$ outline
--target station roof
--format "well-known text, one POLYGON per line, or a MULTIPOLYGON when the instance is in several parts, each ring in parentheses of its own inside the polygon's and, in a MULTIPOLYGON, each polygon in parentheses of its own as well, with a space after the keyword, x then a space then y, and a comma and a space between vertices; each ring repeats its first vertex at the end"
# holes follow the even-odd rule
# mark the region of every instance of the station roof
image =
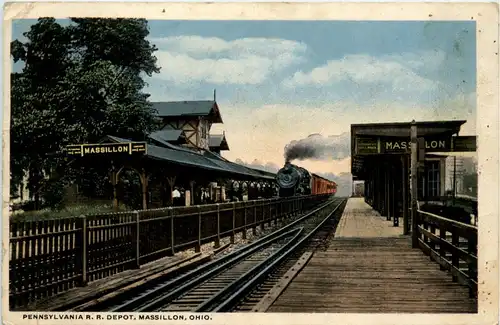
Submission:
POLYGON ((169 129, 162 129, 164 130, 159 130, 151 133, 148 137, 153 140, 162 144, 166 142, 171 143, 177 143, 181 144, 186 142, 186 139, 183 130, 169 129))
POLYGON ((220 150, 229 150, 228 144, 226 139, 225 134, 215 134, 209 136, 209 148, 216 148, 220 150))
MULTIPOLYGON (((205 155, 167 143, 163 146, 159 146, 150 144, 146 144, 146 158, 155 160, 164 161, 170 163, 217 172, 231 174, 246 178, 258 179, 273 180, 275 176, 274 174, 255 170, 226 160, 219 156, 214 154, 209 157, 205 155)), ((107 140, 118 143, 123 142, 132 142, 132 140, 117 137, 108 135, 101 141, 107 141, 107 140)))
MULTIPOLYGON (((380 123, 358 124, 351 124, 351 137, 358 135, 393 137, 410 137, 411 122, 398 122, 394 123, 380 123)), ((430 121, 416 122, 418 135, 420 136, 441 135, 451 135, 459 132, 460 128, 467 120, 455 120, 453 121, 430 121)))
POLYGON ((213 123, 223 123, 218 104, 212 100, 202 100, 200 101, 182 101, 160 102, 152 102, 152 104, 157 116, 162 118, 177 117, 195 117, 202 116, 208 118, 213 123))
MULTIPOLYGON (((410 140, 411 134, 411 128, 412 122, 392 122, 390 123, 378 123, 356 124, 351 124, 351 172, 354 179, 363 178, 364 171, 366 171, 370 164, 370 157, 366 157, 356 154, 355 147, 355 138, 386 138, 388 139, 393 138, 406 139, 410 140)), ((448 121, 425 121, 415 122, 417 129, 417 137, 434 137, 436 136, 451 137, 459 132, 462 125, 468 121, 465 120, 452 120, 448 121)), ((379 156, 384 154, 378 153, 379 156)))

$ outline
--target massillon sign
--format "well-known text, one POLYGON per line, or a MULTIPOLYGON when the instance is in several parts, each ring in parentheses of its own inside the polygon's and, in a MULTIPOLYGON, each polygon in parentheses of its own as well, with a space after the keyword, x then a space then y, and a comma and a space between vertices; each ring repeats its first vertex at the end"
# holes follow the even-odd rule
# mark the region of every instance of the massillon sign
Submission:
POLYGON ((68 155, 77 156, 85 156, 94 155, 98 156, 107 155, 125 154, 131 155, 137 153, 146 153, 147 147, 145 142, 124 142, 120 143, 112 143, 90 144, 84 144, 68 145, 66 148, 68 155))
MULTIPOLYGON (((410 153, 411 148, 410 139, 404 138, 386 138, 380 137, 376 138, 370 137, 357 137, 355 140, 355 151, 357 155, 372 154, 410 153)), ((441 138, 424 138, 421 142, 424 147, 426 152, 459 152, 476 151, 476 136, 457 136, 455 137, 441 138)))

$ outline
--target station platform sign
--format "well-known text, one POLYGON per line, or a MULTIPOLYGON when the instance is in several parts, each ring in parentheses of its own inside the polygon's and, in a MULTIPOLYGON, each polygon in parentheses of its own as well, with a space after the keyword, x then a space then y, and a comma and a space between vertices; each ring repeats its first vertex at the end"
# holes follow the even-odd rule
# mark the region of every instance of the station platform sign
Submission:
MULTIPOLYGON (((385 154, 400 154, 409 153, 411 149, 410 139, 408 138, 380 137, 355 137, 355 155, 362 155, 385 154)), ((447 138, 439 137, 428 137, 422 138, 420 145, 425 152, 472 152, 476 151, 476 136, 456 136, 447 138)))
POLYGON ((111 143, 89 144, 78 144, 70 145, 66 146, 66 151, 68 155, 75 156, 86 156, 93 155, 97 156, 108 155, 122 155, 145 154, 147 151, 147 146, 146 142, 125 142, 121 143, 111 143))

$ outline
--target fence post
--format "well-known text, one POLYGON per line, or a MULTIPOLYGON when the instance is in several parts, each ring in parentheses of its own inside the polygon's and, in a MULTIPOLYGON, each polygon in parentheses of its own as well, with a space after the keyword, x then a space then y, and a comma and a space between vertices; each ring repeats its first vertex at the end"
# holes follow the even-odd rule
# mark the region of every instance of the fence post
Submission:
MULTIPOLYGON (((269 208, 269 225, 272 226, 273 220, 274 219, 272 215, 272 199, 270 199, 268 200, 269 208)), ((275 224, 276 226, 276 221, 275 224)))
POLYGON ((85 215, 81 215, 82 228, 81 233, 81 243, 82 249, 81 253, 82 269, 82 275, 81 286, 86 286, 88 282, 88 275, 87 271, 88 269, 87 265, 88 253, 88 244, 87 240, 88 236, 87 223, 87 219, 85 215))
POLYGON ((168 207, 170 217, 171 229, 170 233, 171 239, 171 254, 174 255, 175 255, 175 245, 174 226, 174 216, 173 209, 172 207, 168 207))
POLYGON ((140 268, 140 213, 137 211, 135 211, 136 217, 136 228, 135 233, 136 231, 135 242, 135 253, 136 257, 135 268, 140 268))
MULTIPOLYGON (((470 257, 474 255, 475 256, 477 256, 477 239, 473 234, 472 236, 468 236, 468 253, 470 257)), ((468 262, 468 273, 469 279, 474 280, 472 281, 477 281, 477 265, 473 262, 471 257, 468 262)), ((475 298, 477 294, 477 288, 476 290, 471 285, 469 288, 469 297, 471 298, 475 298)))
MULTIPOLYGON (((439 236, 441 240, 442 241, 446 241, 446 229, 441 225, 439 229, 439 236)), ((440 257, 445 258, 446 252, 445 247, 441 242, 439 245, 439 253, 440 257)), ((440 270, 445 270, 445 267, 440 264, 440 270)))
MULTIPOLYGON (((451 259, 452 261, 452 266, 458 270, 459 268, 459 258, 458 254, 455 253, 455 251, 451 251, 452 255, 451 259)), ((459 237, 457 232, 452 230, 452 245, 458 248, 459 246, 459 237)), ((452 281, 455 282, 459 281, 458 280, 458 277, 453 275, 452 277, 452 281)))
POLYGON ((216 204, 217 210, 217 236, 216 240, 214 244, 214 248, 219 248, 220 246, 220 207, 219 203, 216 204))
POLYGON ((261 229, 261 230, 265 230, 265 219, 264 206, 265 204, 263 199, 261 202, 261 206, 262 222, 260 223, 261 229))
POLYGON ((276 199, 276 205, 275 203, 276 209, 276 221, 278 221, 281 217, 281 201, 278 199, 276 199))
POLYGON ((254 200, 253 211, 254 209, 253 227, 252 232, 253 230, 253 235, 257 235, 256 226, 257 228, 257 201, 254 200))
POLYGON ((243 202, 243 206, 244 220, 244 225, 242 233, 242 239, 247 239, 247 211, 246 202, 243 202))
MULTIPOLYGON (((436 226, 434 224, 430 224, 430 231, 434 236, 436 233, 436 226)), ((430 248, 435 251, 436 247, 434 246, 436 246, 434 240, 431 240, 430 238, 429 244, 430 248)), ((431 253, 430 256, 432 255, 431 253)), ((432 261, 432 258, 431 259, 432 261)))
MULTIPOLYGON (((424 229, 428 231, 429 229, 428 223, 426 222, 424 218, 422 218, 421 222, 424 229)), ((424 243, 428 245, 432 241, 427 237, 429 236, 424 235, 423 238, 424 243)))
POLYGON ((198 234, 197 239, 198 241, 196 246, 195 247, 195 252, 198 253, 201 251, 201 233, 202 223, 201 208, 198 204, 197 206, 198 212, 198 234))
POLYGON ((236 214, 236 204, 234 201, 232 204, 232 230, 230 238, 230 243, 233 244, 235 243, 235 230, 236 222, 235 224, 236 214))

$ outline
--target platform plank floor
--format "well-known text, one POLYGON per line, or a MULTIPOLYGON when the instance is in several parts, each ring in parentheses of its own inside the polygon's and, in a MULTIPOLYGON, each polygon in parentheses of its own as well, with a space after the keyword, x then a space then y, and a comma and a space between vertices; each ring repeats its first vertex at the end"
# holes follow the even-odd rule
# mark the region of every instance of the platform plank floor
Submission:
POLYGON ((450 275, 439 269, 439 265, 432 261, 418 249, 412 249, 409 237, 402 235, 402 227, 394 227, 392 221, 388 221, 366 203, 363 198, 349 198, 334 237, 325 251, 316 251, 310 261, 268 310, 268 312, 320 312, 345 313, 477 313, 477 301, 469 298, 468 288, 453 282, 450 275))
POLYGON ((393 227, 393 221, 388 221, 364 201, 364 198, 349 198, 348 201, 338 225, 335 237, 390 237, 399 236, 403 234, 402 220, 400 220, 400 227, 393 227))
POLYGON ((326 251, 316 252, 308 264, 270 308, 267 312, 306 312, 360 313, 477 313, 477 302, 468 297, 468 288, 452 282, 451 277, 419 250, 411 248, 409 237, 382 238, 343 237, 334 239, 326 251))

